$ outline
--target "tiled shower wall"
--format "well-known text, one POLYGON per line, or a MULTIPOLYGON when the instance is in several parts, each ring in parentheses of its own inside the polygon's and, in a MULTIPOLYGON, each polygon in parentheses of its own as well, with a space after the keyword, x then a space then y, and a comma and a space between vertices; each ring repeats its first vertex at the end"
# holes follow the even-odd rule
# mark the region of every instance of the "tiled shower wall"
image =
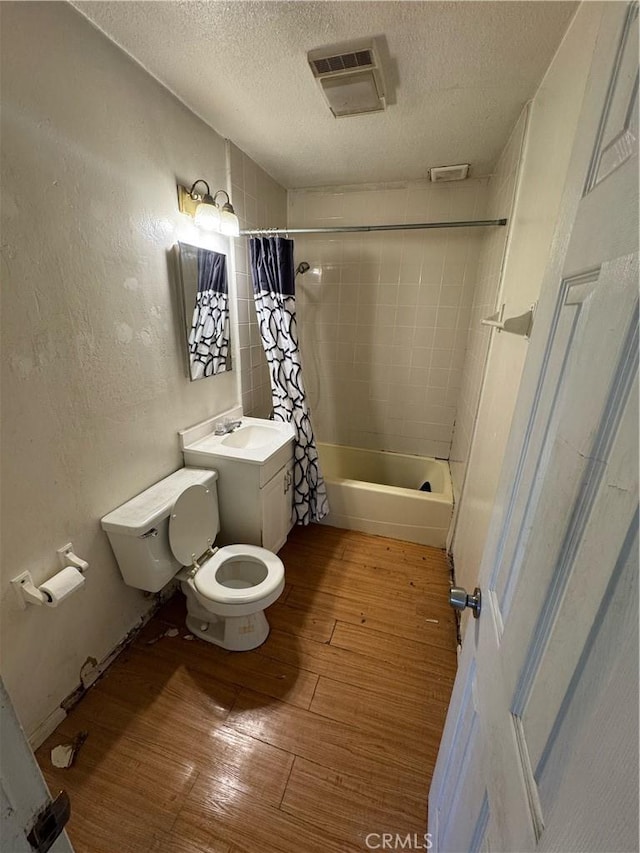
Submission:
MULTIPOLYGON (((253 297, 249 260, 249 240, 243 237, 235 238, 234 254, 236 278, 241 397, 244 413, 249 416, 268 417, 271 410, 271 393, 268 369, 260 338, 253 297)), ((276 227, 285 227, 287 214, 287 192, 232 142, 228 142, 231 188, 231 200, 240 222, 241 229, 276 227)))
MULTIPOLYGON (((471 445, 492 329, 481 324, 481 319, 493 314, 498 308, 503 262, 508 235, 508 227, 488 229, 480 252, 477 273, 477 285, 473 298, 471 317, 462 385, 460 391, 450 462, 455 498, 460 497, 471 445)), ((511 218, 515 197, 516 184, 522 150, 526 113, 523 112, 506 145, 488 185, 486 214, 488 218, 511 218)))
MULTIPOLYGON (((448 229, 295 236, 295 260, 308 262, 312 269, 296 281, 297 305, 305 380, 317 438, 321 441, 375 449, 449 458, 477 274, 478 253, 489 229, 448 229)), ((486 180, 472 180, 440 187, 426 182, 297 190, 289 191, 288 227, 409 223, 484 218, 486 180)))

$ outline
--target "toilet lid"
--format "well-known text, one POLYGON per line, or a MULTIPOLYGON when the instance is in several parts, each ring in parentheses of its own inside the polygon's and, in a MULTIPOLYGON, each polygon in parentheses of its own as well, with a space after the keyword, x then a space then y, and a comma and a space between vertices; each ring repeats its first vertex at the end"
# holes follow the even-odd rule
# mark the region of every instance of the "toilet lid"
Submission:
POLYGON ((190 566, 199 557, 209 548, 216 536, 216 520, 217 506, 215 494, 211 489, 198 483, 187 488, 179 495, 172 509, 169 522, 169 541, 172 552, 181 565, 190 566))

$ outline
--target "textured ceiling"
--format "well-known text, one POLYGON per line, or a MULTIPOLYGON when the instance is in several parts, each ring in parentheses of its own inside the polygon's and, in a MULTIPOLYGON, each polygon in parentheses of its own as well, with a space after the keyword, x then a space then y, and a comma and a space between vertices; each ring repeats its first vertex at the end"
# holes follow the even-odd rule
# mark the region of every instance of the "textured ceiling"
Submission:
POLYGON ((578 4, 566 2, 389 2, 264 2, 211 0, 207 2, 74 2, 77 8, 222 135, 230 138, 283 185, 293 187, 425 178, 429 166, 470 161, 473 175, 489 174, 524 103, 532 97, 578 4), (395 101, 382 113, 337 119, 332 116, 305 60, 308 49, 369 36, 384 36, 384 68, 395 101))

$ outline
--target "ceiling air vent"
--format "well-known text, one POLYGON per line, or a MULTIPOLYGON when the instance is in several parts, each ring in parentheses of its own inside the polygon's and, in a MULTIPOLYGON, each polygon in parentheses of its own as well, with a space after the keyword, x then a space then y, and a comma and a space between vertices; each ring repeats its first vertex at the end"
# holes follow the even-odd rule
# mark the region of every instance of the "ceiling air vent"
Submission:
POLYGON ((385 99, 384 84, 380 65, 373 40, 361 40, 346 44, 313 50, 307 54, 308 61, 313 73, 334 116, 339 117, 385 110, 385 99))
POLYGON ((371 50, 361 50, 361 51, 339 54, 317 59, 309 60, 316 77, 334 72, 349 70, 349 69, 363 67, 370 67, 374 65, 371 50))
POLYGON ((461 164, 457 165, 452 165, 448 166, 434 167, 429 170, 430 178, 431 182, 442 182, 463 180, 468 177, 469 168, 469 164, 461 164))

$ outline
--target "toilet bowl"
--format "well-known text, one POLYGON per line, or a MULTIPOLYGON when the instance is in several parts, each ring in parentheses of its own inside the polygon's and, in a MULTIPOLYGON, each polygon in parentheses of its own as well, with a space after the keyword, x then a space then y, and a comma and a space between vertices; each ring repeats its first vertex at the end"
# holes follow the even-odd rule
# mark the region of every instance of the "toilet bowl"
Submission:
POLYGON ((192 633, 204 640, 232 651, 246 651, 257 647, 267 639, 269 628, 264 610, 278 599, 284 589, 284 567, 281 560, 271 552, 255 545, 237 544, 216 548, 214 543, 220 527, 215 470, 182 469, 104 517, 102 524, 108 535, 126 584, 156 592, 175 576, 179 580, 187 601, 187 626, 192 633))
POLYGON ((257 546, 245 545, 231 545, 219 549, 193 574, 181 582, 181 587, 187 598, 188 613, 187 625, 193 634, 230 650, 249 650, 263 643, 268 635, 270 629, 263 611, 278 599, 284 589, 284 567, 281 560, 271 552, 257 546))

